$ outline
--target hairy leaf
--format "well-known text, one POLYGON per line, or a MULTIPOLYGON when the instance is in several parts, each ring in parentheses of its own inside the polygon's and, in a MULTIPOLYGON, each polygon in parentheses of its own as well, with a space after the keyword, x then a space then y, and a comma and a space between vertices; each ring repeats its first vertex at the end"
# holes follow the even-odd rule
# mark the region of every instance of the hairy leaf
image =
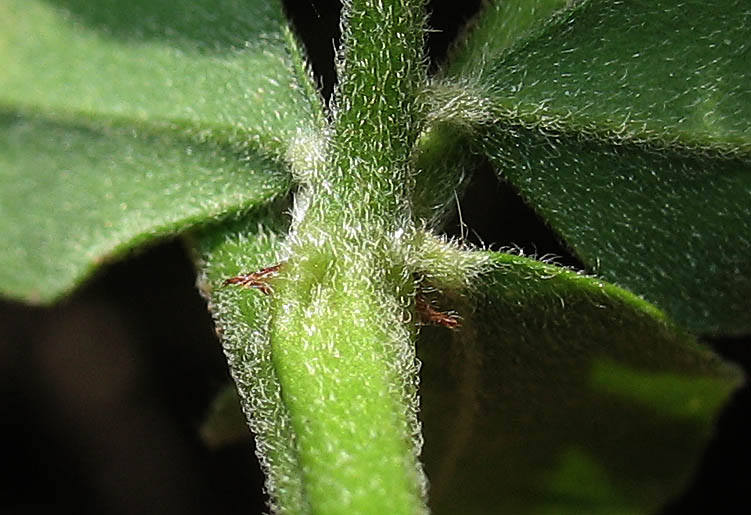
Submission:
POLYGON ((7 243, 0 252, 0 282, 4 293, 31 301, 49 301, 59 296, 88 276, 97 267, 133 247, 160 236, 168 235, 223 214, 266 202, 288 188, 289 178, 279 171, 279 165, 251 153, 245 155, 219 144, 182 141, 160 131, 134 131, 129 128, 95 127, 0 111, 0 179, 0 234, 7 243))
POLYGON ((4 71, 0 78, 0 104, 75 115, 78 119, 111 117, 125 121, 185 127, 192 132, 217 131, 233 142, 255 143, 265 152, 283 154, 305 114, 314 115, 313 91, 306 80, 278 1, 254 0, 141 0, 122 2, 115 0, 5 0, 0 8, 0 64, 4 71))
POLYGON ((465 104, 482 114, 478 138, 502 177, 511 182, 589 268, 655 302, 686 327, 701 332, 740 333, 751 329, 751 194, 751 69, 747 56, 751 32, 751 14, 742 1, 702 2, 609 2, 574 2, 572 8, 551 18, 511 46, 478 54, 473 50, 494 39, 493 26, 478 24, 464 55, 460 51, 452 68, 464 86, 465 104))
POLYGON ((473 37, 460 39, 443 73, 450 75, 471 75, 482 71, 483 67, 477 67, 477 63, 485 63, 487 59, 492 59, 513 46, 548 21, 552 13, 566 6, 571 0, 507 0, 488 2, 484 7, 483 11, 473 19, 467 30, 474 32, 473 37))
POLYGON ((0 238, 7 243, 0 252, 0 282, 4 294, 31 301, 49 301, 62 295, 88 276, 98 265, 141 243, 262 203, 289 190, 290 178, 282 162, 295 166, 312 143, 313 129, 322 123, 320 104, 277 3, 255 0, 121 2, 81 0, 7 0, 0 5, 0 169, 0 238))
POLYGON ((597 279, 521 257, 495 253, 496 270, 479 278, 466 298, 445 296, 441 307, 457 309, 464 318, 463 327, 453 332, 429 326, 421 330, 417 349, 423 364, 421 382, 422 413, 425 440, 424 458, 431 485, 431 503, 435 513, 651 513, 677 493, 686 483, 708 438, 719 409, 739 380, 739 374, 668 322, 662 313, 632 294, 597 279))

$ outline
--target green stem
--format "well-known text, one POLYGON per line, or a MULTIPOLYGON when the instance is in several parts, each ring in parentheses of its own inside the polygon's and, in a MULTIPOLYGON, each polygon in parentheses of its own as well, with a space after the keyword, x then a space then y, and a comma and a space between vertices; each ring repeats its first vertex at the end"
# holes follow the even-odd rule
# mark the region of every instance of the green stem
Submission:
POLYGON ((309 506, 316 513, 419 513, 425 511, 425 483, 417 457, 420 445, 416 385, 417 371, 412 328, 403 321, 408 319, 414 287, 407 265, 414 229, 410 204, 410 155, 418 133, 421 114, 416 95, 425 82, 422 50, 425 18, 422 0, 392 2, 357 0, 345 4, 343 50, 339 64, 340 84, 334 100, 334 122, 327 159, 308 176, 306 210, 299 214, 290 241, 290 255, 275 286, 271 331, 272 357, 297 443, 297 453, 309 506))

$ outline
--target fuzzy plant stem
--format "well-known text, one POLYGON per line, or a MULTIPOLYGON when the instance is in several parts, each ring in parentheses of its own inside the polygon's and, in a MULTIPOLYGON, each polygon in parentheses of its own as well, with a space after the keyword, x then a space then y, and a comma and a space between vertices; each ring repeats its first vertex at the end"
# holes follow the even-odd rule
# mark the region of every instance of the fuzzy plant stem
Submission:
POLYGON ((409 200, 411 179, 410 154, 418 135, 421 112, 416 95, 425 82, 423 55, 425 16, 423 0, 353 0, 344 4, 342 52, 338 61, 340 82, 333 103, 333 122, 325 156, 317 165, 301 173, 302 192, 298 198, 287 258, 274 285, 271 331, 272 357, 297 443, 297 455, 307 499, 313 513, 337 513, 412 514, 425 512, 425 482, 418 458, 421 442, 417 415, 417 372, 411 316, 414 290, 413 277, 407 265, 415 234, 409 200))

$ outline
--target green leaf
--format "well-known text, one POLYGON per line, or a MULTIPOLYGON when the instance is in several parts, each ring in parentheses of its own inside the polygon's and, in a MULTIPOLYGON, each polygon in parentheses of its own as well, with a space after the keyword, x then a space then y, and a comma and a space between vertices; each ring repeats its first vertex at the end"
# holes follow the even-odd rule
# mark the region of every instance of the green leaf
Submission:
POLYGON ((472 37, 460 41, 447 63, 448 69, 442 70, 444 74, 455 76, 460 75, 471 75, 483 69, 477 67, 477 63, 484 63, 512 47, 546 22, 555 11, 566 6, 569 0, 507 0, 487 3, 480 15, 476 16, 468 28, 474 33, 472 37))
POLYGON ((651 513, 679 492, 689 478, 713 427, 716 415, 741 376, 670 323, 662 313, 639 298, 608 283, 561 268, 506 254, 494 254, 496 269, 478 279, 466 298, 446 295, 440 307, 456 309, 465 319, 457 332, 429 326, 421 331, 417 349, 423 364, 420 386, 426 471, 431 482, 431 502, 434 513, 651 513))
POLYGON ((0 283, 5 294, 31 301, 52 301, 90 275, 94 269, 135 246, 228 213, 266 202, 289 189, 289 177, 279 171, 279 165, 253 154, 242 154, 224 145, 176 139, 175 135, 158 131, 135 131, 121 127, 92 127, 66 121, 58 121, 0 111, 0 236, 6 243, 0 253, 0 283))
POLYGON ((278 1, 256 0, 138 0, 124 3, 117 0, 5 0, 0 8, 0 94, 0 103, 15 107, 76 115, 76 119, 107 118, 170 126, 186 126, 193 131, 220 131, 230 140, 256 144, 265 152, 284 153, 305 115, 317 116, 313 91, 304 72, 278 1))
POLYGON ((0 239, 6 243, 0 253, 0 282, 4 294, 30 301, 50 301, 64 294, 91 274, 99 265, 140 244, 231 213, 249 209, 290 190, 290 173, 285 171, 284 160, 295 169, 304 151, 315 145, 314 129, 322 124, 322 108, 295 43, 288 30, 278 1, 141 1, 131 2, 76 0, 6 0, 0 6, 0 170, 0 239))
POLYGON ((496 37, 488 23, 471 35, 468 54, 457 53, 455 69, 464 86, 465 103, 484 113, 477 138, 503 178, 510 181, 591 270, 650 299, 689 329, 702 332, 741 333, 751 330, 751 159, 751 72, 747 49, 751 34, 751 17, 743 1, 728 0, 719 2, 611 2, 596 0, 580 3, 537 27, 509 48, 483 53, 479 62, 471 50, 496 37))

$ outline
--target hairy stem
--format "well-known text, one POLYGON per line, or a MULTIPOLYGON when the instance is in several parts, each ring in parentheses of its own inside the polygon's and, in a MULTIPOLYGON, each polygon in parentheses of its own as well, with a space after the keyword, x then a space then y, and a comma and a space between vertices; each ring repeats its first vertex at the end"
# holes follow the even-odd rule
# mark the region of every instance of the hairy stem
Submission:
POLYGON ((420 446, 416 387, 417 367, 411 326, 407 325, 415 285, 406 264, 415 232, 409 200, 411 179, 410 154, 418 133, 421 113, 416 95, 425 82, 422 50, 425 18, 422 0, 398 2, 359 0, 345 3, 343 49, 339 60, 340 84, 333 103, 334 120, 325 158, 303 173, 304 187, 289 244, 289 256, 276 281, 272 310, 271 338, 272 356, 297 442, 298 456, 309 504, 315 513, 419 513, 425 511, 425 483, 417 456, 420 446))

